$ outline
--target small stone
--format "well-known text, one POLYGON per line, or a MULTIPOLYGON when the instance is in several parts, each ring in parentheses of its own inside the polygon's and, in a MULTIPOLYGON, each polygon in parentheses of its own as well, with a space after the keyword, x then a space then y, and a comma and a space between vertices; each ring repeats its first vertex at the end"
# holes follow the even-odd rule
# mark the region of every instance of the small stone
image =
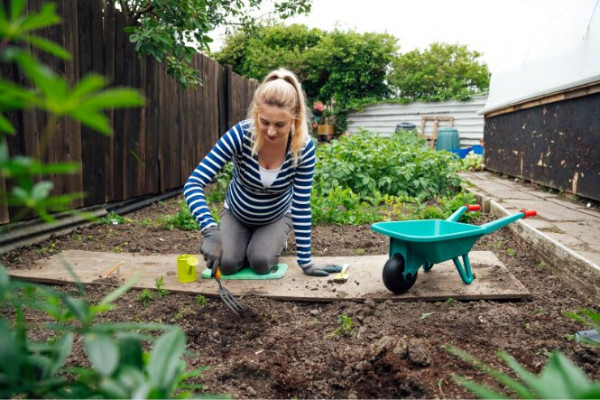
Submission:
POLYGON ((318 309, 314 309, 310 311, 310 315, 315 316, 319 315, 320 313, 318 309))
POLYGON ((357 371, 366 371, 371 369, 372 367, 371 363, 365 360, 363 360, 354 365, 354 369, 357 371))

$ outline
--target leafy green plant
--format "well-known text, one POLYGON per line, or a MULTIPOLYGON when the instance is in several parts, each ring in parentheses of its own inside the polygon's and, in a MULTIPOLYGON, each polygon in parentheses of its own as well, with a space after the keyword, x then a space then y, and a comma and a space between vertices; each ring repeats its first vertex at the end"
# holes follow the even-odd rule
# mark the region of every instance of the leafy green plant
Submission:
POLYGON ((148 289, 143 289, 142 291, 137 294, 137 300, 145 307, 147 307, 154 298, 153 292, 148 289))
POLYGON ((342 335, 348 336, 353 334, 354 332, 353 322, 352 318, 342 313, 339 318, 340 325, 332 332, 327 337, 336 337, 342 335))
MULTIPOLYGON (((510 398, 549 399, 561 398, 568 399, 600 398, 600 381, 590 382, 586 375, 564 355, 558 352, 552 352, 546 364, 539 375, 532 374, 517 362, 514 358, 504 351, 498 352, 498 357, 506 363, 513 371, 517 375, 516 379, 478 360, 466 352, 456 347, 449 345, 444 345, 445 350, 489 375, 511 392, 510 398)), ((496 391, 458 375, 453 375, 454 380, 480 398, 489 399, 508 398, 505 394, 496 391)))
POLYGON ((129 223, 130 221, 129 219, 125 218, 114 212, 110 212, 105 216, 99 219, 98 222, 99 224, 118 225, 129 223))
MULTIPOLYGON (((579 322, 588 327, 600 333, 600 314, 599 314, 593 310, 585 308, 581 308, 575 311, 564 311, 563 315, 575 321, 579 322)), ((600 346, 600 343, 586 338, 582 338, 582 342, 588 344, 595 346, 600 346)))
POLYGON ((155 284, 157 291, 158 297, 165 297, 170 293, 168 289, 164 289, 164 276, 160 276, 155 279, 155 284))
POLYGON ((348 137, 342 137, 328 145, 319 147, 317 154, 317 163, 315 171, 315 191, 323 197, 337 187, 349 188, 363 200, 380 198, 385 194, 395 196, 405 195, 423 200, 439 195, 450 195, 459 187, 460 179, 457 173, 458 169, 452 155, 446 152, 436 152, 419 144, 407 143, 404 136, 394 135, 388 139, 365 130, 348 137))
POLYGON ((193 231, 198 229, 198 225, 194 219, 192 214, 189 208, 183 199, 180 203, 180 210, 177 214, 173 215, 168 215, 161 219, 160 222, 162 228, 170 230, 176 229, 193 231))
POLYGON ((462 161, 462 169, 468 171, 482 171, 484 168, 484 164, 483 155, 475 154, 472 150, 465 157, 462 161))
POLYGON ((207 298, 204 296, 200 294, 199 294, 195 296, 195 300, 196 304, 200 307, 202 307, 207 304, 207 298))

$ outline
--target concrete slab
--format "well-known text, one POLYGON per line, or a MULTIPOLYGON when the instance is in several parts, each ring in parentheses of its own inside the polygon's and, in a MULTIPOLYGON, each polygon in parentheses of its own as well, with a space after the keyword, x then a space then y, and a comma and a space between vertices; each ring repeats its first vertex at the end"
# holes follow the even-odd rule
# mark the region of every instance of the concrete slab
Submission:
MULTIPOLYGON (((342 284, 334 283, 331 277, 310 277, 303 274, 292 257, 283 257, 280 261, 291 265, 285 277, 279 280, 257 281, 222 281, 236 297, 254 295, 283 300, 321 302, 344 300, 363 300, 367 299, 408 301, 421 300, 444 300, 450 297, 459 300, 498 299, 521 299, 531 297, 529 292, 491 251, 474 251, 469 254, 475 279, 469 286, 463 283, 451 261, 435 265, 431 271, 426 273, 421 270, 414 286, 405 295, 395 295, 386 289, 382 280, 382 269, 389 256, 313 257, 316 263, 348 264, 349 280, 342 284)), ((36 262, 30 269, 11 270, 11 276, 27 280, 49 283, 63 283, 74 282, 73 276, 63 267, 68 263, 83 283, 99 283, 112 268, 115 272, 111 276, 124 281, 139 273, 143 276, 137 283, 136 288, 155 288, 155 278, 163 276, 166 290, 203 294, 215 298, 217 286, 214 281, 205 279, 190 283, 179 283, 176 274, 176 255, 143 256, 134 254, 93 252, 70 250, 36 262)), ((198 266, 200 272, 205 266, 202 260, 198 266)))
POLYGON ((502 203, 507 210, 520 209, 524 208, 529 209, 534 209, 538 212, 538 216, 549 221, 580 221, 588 218, 586 215, 574 210, 566 208, 552 202, 546 201, 535 201, 521 200, 503 199, 502 203))

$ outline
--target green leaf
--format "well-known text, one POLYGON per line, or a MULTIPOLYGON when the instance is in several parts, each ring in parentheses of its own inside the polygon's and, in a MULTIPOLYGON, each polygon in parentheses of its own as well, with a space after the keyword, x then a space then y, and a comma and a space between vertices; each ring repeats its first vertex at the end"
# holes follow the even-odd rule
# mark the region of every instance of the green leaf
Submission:
POLYGON ((13 20, 17 19, 23 12, 25 9, 26 1, 24 0, 12 0, 11 3, 11 8, 10 19, 13 20))
POLYGON ((158 388, 167 394, 171 392, 179 374, 181 373, 183 365, 180 358, 185 350, 185 336, 183 332, 180 328, 176 328, 171 331, 164 334, 158 339, 150 355, 150 363, 148 366, 148 371, 151 381, 158 388))
POLYGON ((110 305, 119 298, 136 284, 142 277, 142 273, 138 273, 135 275, 115 290, 103 298, 99 303, 99 305, 110 305))
POLYGON ((104 376, 110 376, 117 369, 119 358, 119 347, 109 335, 93 333, 84 335, 84 346, 89 359, 94 369, 104 376))
POLYGON ((496 391, 490 389, 480 384, 471 381, 461 376, 453 375, 453 379, 458 383, 466 388, 474 394, 481 399, 506 399, 510 398, 503 394, 496 391))
POLYGON ((25 41, 26 40, 36 47, 62 59, 69 60, 71 59, 71 54, 67 50, 51 41, 45 39, 34 35, 30 35, 25 37, 25 41))
POLYGON ((70 355, 72 351, 73 339, 73 334, 69 332, 61 336, 59 340, 57 341, 55 346, 54 361, 49 367, 49 377, 53 377, 64 365, 65 359, 70 355))
POLYGON ((89 319, 90 315, 89 310, 89 305, 84 301, 74 298, 70 296, 64 296, 63 303, 67 309, 71 312, 76 319, 83 324, 86 325, 90 322, 89 319))
POLYGON ((36 14, 27 14, 21 23, 19 27, 21 32, 25 32, 34 30, 46 27, 57 24, 61 21, 60 17, 54 12, 57 6, 53 3, 44 3, 41 7, 40 12, 36 14))
POLYGON ((142 348, 142 344, 140 340, 137 336, 132 335, 128 335, 119 338, 120 356, 119 364, 119 368, 124 368, 128 366, 132 367, 137 370, 142 371, 144 366, 143 353, 142 348))
POLYGON ((105 79, 101 76, 97 74, 92 74, 87 75, 81 79, 71 92, 71 97, 81 97, 87 94, 91 93, 95 91, 103 88, 105 84, 105 79))
POLYGON ((80 121, 84 125, 101 133, 105 135, 112 135, 112 128, 109 122, 107 117, 103 114, 98 112, 87 110, 76 109, 70 112, 69 115, 76 120, 80 121))
POLYGON ((47 198, 54 185, 52 182, 48 181, 43 181, 35 184, 32 190, 31 194, 31 198, 37 202, 47 198))
POLYGON ((95 95, 85 100, 82 104, 83 106, 96 109, 110 109, 144 105, 144 100, 136 90, 120 88, 121 89, 111 89, 95 95))
POLYGON ((0 131, 6 133, 13 135, 14 135, 15 131, 15 129, 8 119, 1 114, 0 115, 0 131))

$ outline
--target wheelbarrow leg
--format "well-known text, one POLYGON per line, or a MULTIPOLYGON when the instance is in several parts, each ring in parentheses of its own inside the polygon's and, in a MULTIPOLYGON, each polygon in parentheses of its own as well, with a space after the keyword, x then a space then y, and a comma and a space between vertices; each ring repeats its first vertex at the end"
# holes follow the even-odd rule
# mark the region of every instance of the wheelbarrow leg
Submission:
POLYGON ((468 254, 462 255, 464 266, 461 263, 458 257, 453 258, 453 261, 460 276, 462 280, 465 284, 471 284, 474 278, 471 270, 471 266, 468 254))

